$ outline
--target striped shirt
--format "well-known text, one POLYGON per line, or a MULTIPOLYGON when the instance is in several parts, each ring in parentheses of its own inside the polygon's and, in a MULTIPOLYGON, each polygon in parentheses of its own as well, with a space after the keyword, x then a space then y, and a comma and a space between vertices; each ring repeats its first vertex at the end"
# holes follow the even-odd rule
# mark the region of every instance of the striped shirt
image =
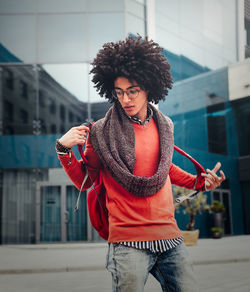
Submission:
POLYGON ((175 239, 161 240, 150 241, 134 242, 120 242, 120 244, 130 247, 133 247, 139 249, 145 249, 149 250, 154 253, 161 252, 161 253, 171 249, 179 245, 183 242, 184 238, 182 237, 180 237, 175 239))

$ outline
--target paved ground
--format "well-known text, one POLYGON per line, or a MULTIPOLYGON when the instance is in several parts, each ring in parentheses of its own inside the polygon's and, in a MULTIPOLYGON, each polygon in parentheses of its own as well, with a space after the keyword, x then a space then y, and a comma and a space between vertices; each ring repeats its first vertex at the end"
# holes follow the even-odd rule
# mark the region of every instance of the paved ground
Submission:
MULTIPOLYGON (((105 270, 104 266, 106 253, 106 244, 78 244, 25 245, 0 246, 0 292, 50 292, 55 291, 66 292, 96 292, 100 291, 105 292, 111 291, 111 281, 109 273, 105 270)), ((250 292, 250 236, 225 237, 219 240, 209 239, 200 239, 197 246, 188 247, 190 253, 193 259, 195 271, 201 292, 223 292, 225 291, 250 292)), ((160 292, 161 290, 158 284, 153 277, 150 277, 145 288, 145 292, 160 292)))

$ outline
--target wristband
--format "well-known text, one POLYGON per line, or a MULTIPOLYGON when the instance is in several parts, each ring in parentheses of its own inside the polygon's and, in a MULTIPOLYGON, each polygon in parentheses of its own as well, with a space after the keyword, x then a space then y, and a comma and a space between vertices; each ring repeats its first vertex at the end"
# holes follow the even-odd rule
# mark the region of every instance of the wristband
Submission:
POLYGON ((61 152, 60 153, 68 154, 69 152, 70 154, 71 148, 66 147, 60 143, 58 139, 56 141, 56 148, 55 146, 57 153, 61 152))

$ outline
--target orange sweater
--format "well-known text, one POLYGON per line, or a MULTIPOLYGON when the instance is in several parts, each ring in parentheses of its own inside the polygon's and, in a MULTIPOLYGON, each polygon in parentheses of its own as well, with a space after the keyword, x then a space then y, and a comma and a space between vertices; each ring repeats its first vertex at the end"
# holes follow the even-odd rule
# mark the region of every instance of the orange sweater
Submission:
MULTIPOLYGON (((178 227, 174 215, 174 208, 171 183, 191 189, 193 188, 196 176, 189 174, 173 164, 171 164, 169 171, 169 175, 165 184, 161 190, 152 196, 146 197, 139 197, 131 194, 115 181, 106 169, 102 169, 103 175, 103 180, 107 193, 107 208, 109 212, 109 242, 136 241, 141 241, 167 239, 173 239, 181 236, 181 232, 178 227)), ((134 170, 134 174, 138 176, 151 176, 156 172, 159 158, 159 139, 157 127, 152 118, 151 121, 143 126, 133 123, 135 134, 135 145, 136 161, 134 170)), ((58 156, 65 170, 75 185, 80 188, 84 175, 81 165, 81 161, 77 161, 72 152, 71 165, 68 164, 68 155, 62 156, 58 156)), ((102 167, 101 161, 98 156, 94 151, 93 147, 88 137, 85 153, 84 153, 88 162, 88 171, 93 181, 102 167)), ((86 190, 91 184, 89 179, 86 185, 86 190)))

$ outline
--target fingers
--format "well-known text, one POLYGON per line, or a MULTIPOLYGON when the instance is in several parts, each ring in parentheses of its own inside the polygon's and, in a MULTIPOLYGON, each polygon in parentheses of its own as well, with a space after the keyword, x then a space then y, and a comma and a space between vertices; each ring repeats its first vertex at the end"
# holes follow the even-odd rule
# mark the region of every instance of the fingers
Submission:
POLYGON ((60 138, 60 142, 66 147, 71 148, 75 145, 77 144, 84 145, 86 141, 88 133, 90 130, 88 127, 84 126, 77 126, 79 127, 74 127, 69 130, 65 135, 60 138))
POLYGON ((219 163, 218 161, 215 166, 212 170, 215 174, 219 169, 220 169, 221 165, 220 161, 219 163))
POLYGON ((76 133, 77 137, 76 144, 84 145, 86 141, 88 134, 88 132, 84 130, 81 130, 76 133))
POLYGON ((219 177, 216 173, 220 168, 221 167, 221 163, 219 161, 212 170, 208 169, 206 169, 207 173, 203 173, 201 174, 205 179, 205 183, 208 190, 212 190, 220 186, 221 182, 225 180, 227 178, 222 170, 220 170, 220 175, 219 177))
POLYGON ((73 127, 73 129, 80 130, 78 131, 84 130, 88 132, 90 131, 90 128, 84 125, 80 125, 82 126, 73 127))
POLYGON ((82 144, 80 145, 84 144, 87 138, 88 134, 90 130, 88 127, 84 126, 80 126, 78 127, 74 127, 74 131, 75 129, 77 136, 78 134, 78 143, 76 144, 82 144))
POLYGON ((220 174, 222 179, 225 180, 226 178, 226 177, 223 171, 221 170, 220 169, 220 174))
POLYGON ((221 178, 217 176, 217 174, 213 171, 212 171, 209 169, 206 170, 208 174, 208 176, 210 179, 211 180, 217 183, 220 183, 221 178))

